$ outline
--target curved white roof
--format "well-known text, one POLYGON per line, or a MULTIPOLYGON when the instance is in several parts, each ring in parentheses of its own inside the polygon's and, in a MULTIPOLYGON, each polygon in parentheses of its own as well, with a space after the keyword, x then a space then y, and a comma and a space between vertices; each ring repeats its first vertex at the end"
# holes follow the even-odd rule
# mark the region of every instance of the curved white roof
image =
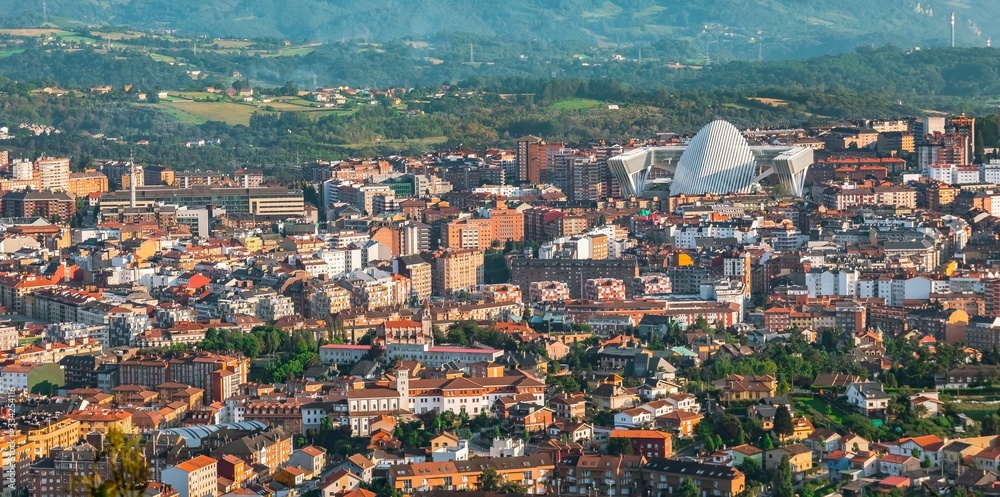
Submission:
POLYGON ((183 427, 171 428, 159 430, 160 434, 172 434, 179 435, 184 439, 185 443, 188 447, 194 447, 200 445, 202 439, 225 428, 234 430, 255 431, 261 431, 267 428, 267 425, 262 422, 254 420, 255 421, 248 421, 210 425, 196 425, 183 427))
POLYGON ((728 121, 716 120, 703 127, 693 138, 680 158, 669 195, 715 193, 748 192, 757 174, 757 165, 753 152, 741 132, 728 121))

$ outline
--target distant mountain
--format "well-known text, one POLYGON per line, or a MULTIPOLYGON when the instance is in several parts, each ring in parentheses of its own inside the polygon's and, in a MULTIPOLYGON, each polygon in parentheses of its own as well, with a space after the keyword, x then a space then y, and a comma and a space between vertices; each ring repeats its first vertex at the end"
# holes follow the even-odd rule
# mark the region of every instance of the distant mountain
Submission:
POLYGON ((298 41, 328 41, 357 38, 379 41, 403 38, 419 39, 449 33, 469 33, 519 41, 577 40, 595 45, 622 46, 665 39, 681 41, 714 59, 794 58, 843 52, 864 45, 945 46, 950 43, 949 13, 956 12, 956 43, 960 46, 985 46, 989 35, 1000 41, 1000 2, 993 0, 553 0, 235 0, 0 0, 0 24, 9 27, 32 27, 68 19, 93 24, 176 30, 181 34, 226 37, 275 37, 298 41))

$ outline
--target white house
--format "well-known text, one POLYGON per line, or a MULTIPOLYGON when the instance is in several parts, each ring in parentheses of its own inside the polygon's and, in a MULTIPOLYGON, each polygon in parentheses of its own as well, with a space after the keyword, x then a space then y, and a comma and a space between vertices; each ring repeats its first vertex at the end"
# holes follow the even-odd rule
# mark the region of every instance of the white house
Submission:
POLYGON ((858 411, 864 414, 869 415, 884 411, 888 405, 889 400, 889 396, 885 393, 881 384, 877 382, 857 382, 849 385, 846 392, 848 404, 852 406, 858 411))
POLYGON ((938 392, 923 392, 908 398, 911 409, 915 409, 919 406, 922 406, 926 411, 925 417, 935 416, 942 412, 944 403, 938 399, 938 392))
POLYGON ((468 440, 460 440, 458 442, 458 446, 444 446, 432 451, 431 456, 433 462, 458 461, 465 461, 469 459, 469 444, 468 440))
POLYGON ((920 462, 926 457, 930 459, 931 467, 936 467, 940 464, 942 448, 947 444, 947 440, 943 440, 935 435, 926 435, 918 437, 909 437, 900 439, 896 444, 889 444, 889 450, 890 454, 905 456, 915 456, 920 462))
POLYGON ((664 400, 656 400, 654 401, 648 402, 640 406, 639 409, 643 409, 649 411, 652 415, 653 419, 669 413, 674 412, 675 408, 674 404, 664 400))
POLYGON ((684 411, 694 413, 700 412, 701 407, 694 395, 686 393, 680 393, 669 396, 665 400, 673 405, 676 411, 684 411))
POLYGON ((632 429, 643 425, 647 425, 651 423, 653 419, 652 413, 648 410, 641 408, 632 408, 615 414, 615 429, 632 429))

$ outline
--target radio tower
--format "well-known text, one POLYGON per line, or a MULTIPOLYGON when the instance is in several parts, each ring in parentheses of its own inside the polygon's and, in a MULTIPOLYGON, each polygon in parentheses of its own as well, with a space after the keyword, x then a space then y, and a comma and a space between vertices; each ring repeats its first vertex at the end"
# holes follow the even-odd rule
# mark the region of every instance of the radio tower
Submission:
POLYGON ((130 179, 130 207, 134 209, 136 206, 136 173, 135 168, 134 157, 130 159, 130 165, 129 169, 130 179))
POLYGON ((951 48, 955 48, 955 15, 953 11, 951 14, 950 20, 951 26, 951 48))

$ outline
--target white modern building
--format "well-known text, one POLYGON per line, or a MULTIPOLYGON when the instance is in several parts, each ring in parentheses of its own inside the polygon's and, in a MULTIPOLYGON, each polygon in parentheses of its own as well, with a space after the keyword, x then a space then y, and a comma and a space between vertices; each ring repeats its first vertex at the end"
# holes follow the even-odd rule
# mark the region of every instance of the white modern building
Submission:
POLYGON ((791 194, 801 197, 806 173, 813 160, 813 149, 806 147, 770 146, 750 146, 746 139, 736 127, 726 121, 718 120, 710 123, 700 130, 687 146, 642 147, 608 159, 609 168, 619 182, 624 195, 657 194, 663 195, 669 189, 669 195, 717 193, 750 193, 761 180, 776 174, 779 182, 791 194))

